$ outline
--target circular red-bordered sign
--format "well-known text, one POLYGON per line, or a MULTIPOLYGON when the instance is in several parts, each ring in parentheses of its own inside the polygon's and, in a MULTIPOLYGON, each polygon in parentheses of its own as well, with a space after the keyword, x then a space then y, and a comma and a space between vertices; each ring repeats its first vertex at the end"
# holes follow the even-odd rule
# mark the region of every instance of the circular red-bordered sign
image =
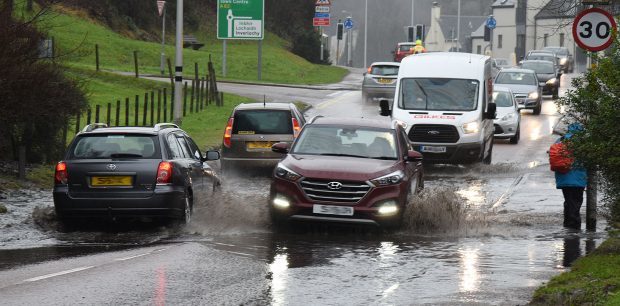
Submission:
POLYGON ((583 11, 578 14, 573 21, 572 32, 575 42, 582 48, 593 52, 597 52, 607 48, 613 43, 613 33, 617 29, 617 25, 612 15, 608 12, 599 8, 591 8, 583 11))

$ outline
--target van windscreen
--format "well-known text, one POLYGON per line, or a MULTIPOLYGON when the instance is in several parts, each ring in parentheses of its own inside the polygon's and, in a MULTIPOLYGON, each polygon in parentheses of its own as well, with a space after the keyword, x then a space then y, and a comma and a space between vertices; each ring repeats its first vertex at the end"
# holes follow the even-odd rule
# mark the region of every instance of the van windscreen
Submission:
POLYGON ((479 82, 476 80, 460 79, 438 78, 406 78, 401 80, 399 105, 402 109, 411 110, 431 110, 454 111, 471 111, 476 109, 479 91, 479 82))

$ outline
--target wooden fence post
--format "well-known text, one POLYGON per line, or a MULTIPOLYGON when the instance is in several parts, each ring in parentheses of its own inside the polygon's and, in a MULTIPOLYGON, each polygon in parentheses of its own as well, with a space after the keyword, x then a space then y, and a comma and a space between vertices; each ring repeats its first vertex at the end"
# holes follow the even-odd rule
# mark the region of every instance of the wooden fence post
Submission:
POLYGON ((107 116, 106 123, 109 127, 111 123, 111 103, 107 103, 107 116))
POLYGON ((187 105, 187 96, 188 86, 187 81, 184 82, 183 95, 183 117, 187 116, 186 115, 187 105))
POLYGON ((201 95, 200 110, 202 111, 207 103, 206 95, 205 94, 206 82, 204 76, 201 80, 201 84, 202 84, 200 89, 201 91, 201 95))
POLYGON ((129 104, 129 99, 130 98, 126 97, 125 102, 125 126, 129 126, 129 115, 130 111, 129 104))
POLYGON ((143 112, 143 118, 142 123, 143 126, 147 126, 147 122, 148 108, 148 93, 149 92, 145 93, 144 101, 143 112))
POLYGON ((99 57, 99 48, 98 44, 95 44, 95 48, 96 64, 96 71, 100 71, 100 66, 99 62, 100 64, 99 57))
POLYGON ((135 70, 135 77, 138 78, 139 78, 138 63, 138 54, 137 56, 138 51, 133 51, 134 60, 135 70))
POLYGON ((190 113, 193 113, 194 111, 194 100, 195 84, 195 80, 192 80, 191 86, 190 99, 190 113))
POLYGON ((115 119, 116 117, 115 126, 120 126, 120 115, 121 101, 119 100, 117 100, 116 107, 116 114, 115 119))
POLYGON ((218 107, 219 105, 220 107, 224 105, 224 92, 220 92, 220 98, 218 107))
POLYGON ((163 89, 163 122, 167 122, 167 89, 165 86, 163 89))
POLYGON ((87 112, 87 116, 86 125, 90 124, 92 111, 90 107, 89 107, 87 112))
POLYGON ((99 123, 100 122, 99 118, 100 120, 100 105, 96 105, 95 119, 95 123, 99 123))
POLYGON ((79 112, 76 116, 75 130, 75 134, 77 135, 80 129, 80 119, 81 115, 79 112))
POLYGON ((135 98, 135 107, 134 122, 135 126, 139 126, 139 95, 136 95, 135 98))
POLYGON ((161 117, 160 115, 161 111, 161 89, 158 89, 157 96, 157 123, 160 123, 161 117))
POLYGON ((151 101, 150 108, 150 113, 151 111, 150 118, 151 126, 153 126, 155 125, 154 120, 154 95, 155 97, 154 92, 155 91, 151 91, 150 96, 151 96, 150 103, 151 101))

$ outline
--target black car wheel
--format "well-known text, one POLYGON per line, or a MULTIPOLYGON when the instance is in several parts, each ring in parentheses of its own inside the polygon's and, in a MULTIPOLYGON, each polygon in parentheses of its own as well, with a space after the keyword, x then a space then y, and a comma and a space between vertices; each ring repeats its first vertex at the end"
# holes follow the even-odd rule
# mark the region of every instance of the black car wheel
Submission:
POLYGON ((515 135, 516 136, 511 137, 510 139, 510 143, 513 144, 517 144, 519 142, 520 138, 520 126, 517 126, 517 131, 515 135))
POLYGON ((189 192, 186 192, 186 194, 184 200, 184 208, 182 218, 182 223, 185 224, 189 224, 191 221, 193 206, 192 204, 193 200, 189 192))

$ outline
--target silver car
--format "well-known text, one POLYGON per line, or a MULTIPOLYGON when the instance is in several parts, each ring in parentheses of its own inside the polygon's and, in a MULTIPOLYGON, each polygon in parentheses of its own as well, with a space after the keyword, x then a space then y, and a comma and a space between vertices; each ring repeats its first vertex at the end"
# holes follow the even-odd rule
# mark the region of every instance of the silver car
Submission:
POLYGON ((495 86, 493 93, 493 101, 496 105, 496 119, 494 119, 494 124, 495 128, 494 137, 497 139, 509 139, 511 144, 518 144, 520 137, 520 125, 521 117, 520 112, 515 101, 513 93, 510 89, 505 87, 495 86))
POLYGON ((371 102, 377 98, 393 99, 399 67, 401 63, 393 62, 375 62, 368 68, 368 72, 364 73, 364 79, 362 85, 362 98, 363 102, 371 102))
POLYGON ((542 107, 542 90, 539 86, 539 82, 537 77, 535 71, 529 69, 509 68, 500 71, 495 79, 494 84, 509 88, 513 93, 516 102, 519 109, 532 109, 535 115, 539 115, 542 107))

